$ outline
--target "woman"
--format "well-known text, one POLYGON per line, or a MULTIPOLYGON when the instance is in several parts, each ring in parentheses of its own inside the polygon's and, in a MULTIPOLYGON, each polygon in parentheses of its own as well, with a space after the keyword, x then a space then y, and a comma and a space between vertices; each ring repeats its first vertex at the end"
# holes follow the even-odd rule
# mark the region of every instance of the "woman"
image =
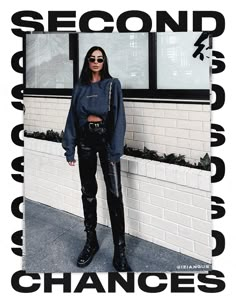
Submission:
POLYGON ((125 255, 125 238, 124 215, 121 185, 120 168, 120 158, 123 153, 124 139, 126 124, 124 108, 122 97, 122 92, 119 80, 111 77, 108 68, 107 56, 101 47, 94 46, 87 52, 84 62, 79 81, 74 88, 71 104, 67 119, 62 146, 66 150, 65 155, 69 165, 74 166, 76 161, 74 159, 75 147, 77 145, 84 217, 85 230, 87 234, 87 240, 83 249, 78 258, 77 265, 80 267, 86 267, 92 260, 99 247, 96 235, 97 215, 96 209, 97 205, 96 195, 97 191, 97 184, 95 175, 97 167, 97 152, 99 156, 106 186, 107 198, 113 237, 114 249, 113 265, 117 271, 124 272, 131 271, 125 255))

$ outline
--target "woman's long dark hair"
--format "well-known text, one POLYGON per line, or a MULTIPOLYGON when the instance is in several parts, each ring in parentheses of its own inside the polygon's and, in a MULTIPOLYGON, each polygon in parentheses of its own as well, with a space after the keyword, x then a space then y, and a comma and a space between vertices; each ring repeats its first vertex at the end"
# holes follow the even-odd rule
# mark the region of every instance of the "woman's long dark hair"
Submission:
POLYGON ((92 54, 95 50, 97 50, 101 51, 104 59, 103 68, 100 72, 101 80, 108 78, 112 78, 109 72, 108 65, 108 60, 105 52, 101 47, 97 46, 92 46, 88 51, 85 57, 83 67, 80 76, 79 81, 80 79, 81 84, 90 84, 92 79, 92 72, 89 68, 89 65, 88 58, 90 58, 92 54))

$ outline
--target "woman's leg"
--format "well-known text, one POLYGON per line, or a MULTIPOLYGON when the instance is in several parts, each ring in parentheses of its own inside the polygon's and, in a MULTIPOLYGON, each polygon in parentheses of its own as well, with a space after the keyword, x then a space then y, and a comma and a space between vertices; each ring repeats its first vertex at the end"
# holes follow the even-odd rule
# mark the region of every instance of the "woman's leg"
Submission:
POLYGON ((106 152, 99 153, 101 165, 103 173, 106 186, 108 207, 110 216, 113 237, 114 247, 114 255, 113 264, 117 271, 131 271, 125 256, 125 230, 124 213, 121 183, 120 166, 120 162, 112 162, 108 161, 106 156, 106 152))
POLYGON ((96 198, 97 190, 97 184, 95 175, 97 168, 97 161, 96 150, 93 148, 81 143, 78 148, 80 178, 81 182, 82 199, 84 214, 84 220, 85 230, 87 234, 87 240, 84 248, 79 256, 77 263, 78 267, 85 267, 91 262, 94 255, 97 251, 99 247, 97 242, 96 231, 95 231, 97 223, 97 202, 96 198))

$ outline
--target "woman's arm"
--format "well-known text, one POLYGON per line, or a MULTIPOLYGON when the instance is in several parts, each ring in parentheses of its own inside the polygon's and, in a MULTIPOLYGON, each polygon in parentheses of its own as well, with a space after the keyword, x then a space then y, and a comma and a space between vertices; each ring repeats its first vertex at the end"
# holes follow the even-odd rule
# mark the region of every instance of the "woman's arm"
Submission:
POLYGON ((71 103, 67 118, 63 137, 62 142, 62 146, 65 150, 66 151, 64 155, 66 156, 66 159, 69 163, 72 167, 75 161, 74 157, 75 153, 75 147, 77 144, 77 135, 76 126, 75 107, 75 101, 77 97, 79 88, 79 85, 76 85, 74 90, 73 91, 71 103))
POLYGON ((111 137, 108 148, 109 148, 110 159, 109 160, 113 162, 117 162, 123 154, 124 148, 124 139, 126 127, 125 109, 124 108, 123 98, 121 86, 120 82, 118 79, 114 79, 112 85, 112 99, 111 103, 112 107, 111 109, 113 116, 113 124, 111 132, 111 137))

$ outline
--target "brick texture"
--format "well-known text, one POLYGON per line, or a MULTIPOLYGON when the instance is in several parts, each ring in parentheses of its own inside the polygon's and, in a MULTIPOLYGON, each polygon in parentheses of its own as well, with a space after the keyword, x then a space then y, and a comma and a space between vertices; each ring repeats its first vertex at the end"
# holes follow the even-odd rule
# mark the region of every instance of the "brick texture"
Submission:
MULTIPOLYGON (((206 153, 210 153, 210 106, 204 106, 200 104, 169 104, 138 102, 125 102, 126 117, 127 123, 126 144, 131 147, 141 149, 145 147, 155 150, 160 154, 168 153, 173 153, 185 155, 187 161, 194 163, 199 161, 206 153)), ((70 103, 70 97, 62 99, 60 98, 48 98, 24 97, 24 103, 26 108, 24 122, 25 130, 30 131, 46 131, 52 129, 60 133, 64 128, 70 103)))

